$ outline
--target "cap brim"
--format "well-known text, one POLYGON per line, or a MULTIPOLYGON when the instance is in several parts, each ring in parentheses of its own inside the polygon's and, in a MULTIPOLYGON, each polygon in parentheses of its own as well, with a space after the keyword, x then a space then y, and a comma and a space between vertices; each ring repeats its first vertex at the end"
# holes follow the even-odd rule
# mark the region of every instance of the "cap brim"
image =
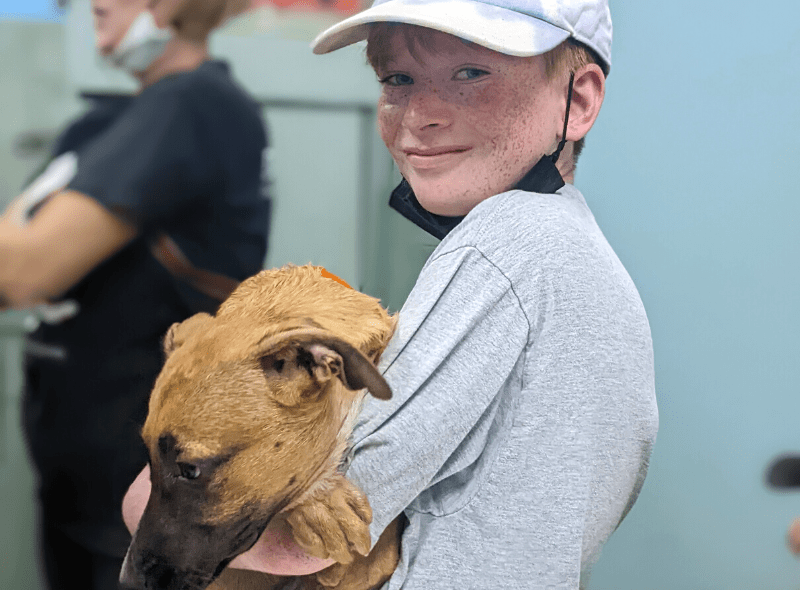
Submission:
POLYGON ((775 488, 793 488, 800 487, 800 456, 794 455, 785 455, 775 459, 768 469, 766 477, 768 485, 775 488))
POLYGON ((342 21, 321 33, 311 44, 314 54, 324 54, 363 40, 367 38, 370 24, 381 22, 395 22, 421 26, 457 36, 485 47, 508 55, 523 56, 539 55, 554 48, 570 36, 569 32, 535 17, 497 6, 470 0, 389 0, 342 21))

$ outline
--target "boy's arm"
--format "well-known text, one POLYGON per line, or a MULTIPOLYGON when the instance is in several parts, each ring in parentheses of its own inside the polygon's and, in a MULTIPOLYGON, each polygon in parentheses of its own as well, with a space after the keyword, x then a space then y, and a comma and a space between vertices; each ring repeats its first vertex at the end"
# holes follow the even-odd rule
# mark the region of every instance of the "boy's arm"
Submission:
POLYGON ((527 346, 531 326, 510 281, 501 270, 475 246, 461 246, 428 260, 401 312, 397 330, 381 362, 383 373, 393 392, 392 400, 377 402, 367 398, 354 433, 354 452, 347 476, 369 499, 373 514, 370 528, 373 545, 387 526, 426 490, 452 475, 462 472, 478 462, 489 444, 498 410, 506 400, 502 396, 509 381, 513 381, 521 370, 520 360, 527 346))
MULTIPOLYGON (((259 571, 275 575, 288 575, 297 576, 315 573, 333 564, 334 560, 314 558, 308 555, 296 544, 291 529, 284 518, 278 516, 271 521, 267 528, 253 547, 232 561, 229 567, 259 571)), ((123 501, 122 512, 125 523, 131 533, 135 531, 146 506, 150 492, 150 469, 148 465, 139 475, 130 487, 123 501)))

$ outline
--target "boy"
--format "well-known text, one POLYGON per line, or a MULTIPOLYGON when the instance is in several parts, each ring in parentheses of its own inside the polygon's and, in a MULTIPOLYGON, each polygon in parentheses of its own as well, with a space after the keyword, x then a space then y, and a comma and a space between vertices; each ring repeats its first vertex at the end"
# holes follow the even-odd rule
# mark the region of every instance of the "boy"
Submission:
MULTIPOLYGON (((348 478, 364 490, 373 508, 372 543, 395 517, 403 514, 402 556, 387 589, 574 588, 584 585, 603 544, 627 514, 641 489, 657 428, 651 336, 645 312, 632 281, 600 231, 582 195, 572 184, 576 156, 601 107, 610 59, 611 23, 606 0, 378 0, 373 7, 323 32, 314 43, 314 52, 323 53, 368 38, 367 54, 383 86, 377 114, 380 133, 405 180, 392 195, 392 206, 442 240, 427 262, 401 312, 397 330, 380 366, 395 395, 390 402, 367 403, 355 430, 348 478)), ((280 574, 313 572, 331 561, 297 558, 295 570, 270 533, 238 561, 238 565, 280 574)))

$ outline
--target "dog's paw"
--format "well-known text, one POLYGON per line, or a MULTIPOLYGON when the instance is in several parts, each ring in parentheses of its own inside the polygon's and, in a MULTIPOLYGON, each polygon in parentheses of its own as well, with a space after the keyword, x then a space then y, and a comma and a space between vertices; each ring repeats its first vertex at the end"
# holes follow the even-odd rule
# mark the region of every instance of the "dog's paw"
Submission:
POLYGON ((331 588, 336 588, 343 579, 350 565, 346 564, 336 563, 321 571, 316 574, 316 579, 319 584, 326 589, 331 588))
POLYGON ((372 512, 366 497, 361 491, 342 476, 337 476, 330 486, 313 494, 290 511, 287 517, 297 543, 310 555, 320 558, 331 558, 339 563, 346 564, 352 562, 354 554, 367 555, 371 547, 369 527, 372 519, 372 512))
POLYGON ((383 532, 371 552, 367 556, 357 555, 350 564, 335 564, 317 573, 316 578, 317 583, 325 590, 359 590, 380 588, 392 575, 396 568, 400 558, 401 528, 400 519, 395 519, 383 532))

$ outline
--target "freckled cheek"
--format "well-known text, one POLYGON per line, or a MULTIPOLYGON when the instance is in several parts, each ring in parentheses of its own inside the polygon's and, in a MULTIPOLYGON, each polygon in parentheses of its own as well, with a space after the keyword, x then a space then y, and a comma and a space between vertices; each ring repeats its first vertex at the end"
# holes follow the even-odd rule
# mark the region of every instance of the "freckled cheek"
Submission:
POLYGON ((389 102, 382 99, 379 102, 377 112, 377 124, 380 135, 387 147, 391 150, 394 142, 396 138, 402 121, 404 110, 401 105, 389 102))

